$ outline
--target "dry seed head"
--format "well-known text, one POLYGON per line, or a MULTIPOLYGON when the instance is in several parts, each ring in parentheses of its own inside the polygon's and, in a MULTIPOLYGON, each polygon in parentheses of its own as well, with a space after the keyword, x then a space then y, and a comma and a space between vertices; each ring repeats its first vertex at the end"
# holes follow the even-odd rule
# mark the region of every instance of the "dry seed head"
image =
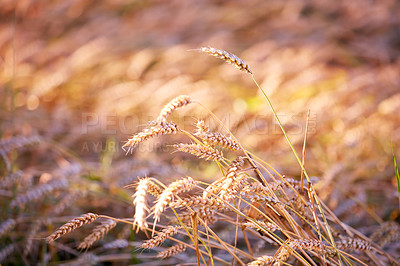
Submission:
POLYGON ((185 251, 186 249, 186 245, 182 244, 178 244, 178 245, 173 246, 159 253, 158 253, 157 257, 160 258, 164 259, 170 257, 174 256, 185 251))
POLYGON ((149 181, 148 186, 148 192, 154 196, 157 197, 162 193, 162 190, 158 185, 151 181, 149 181))
POLYGON ((174 196, 182 192, 188 191, 192 189, 196 184, 196 182, 190 177, 180 180, 176 181, 170 184, 162 193, 159 197, 156 204, 154 208, 154 217, 156 222, 160 217, 160 214, 164 211, 166 207, 172 200, 174 196))
POLYGON ((283 205, 279 200, 272 197, 262 195, 252 194, 247 194, 246 196, 253 202, 263 202, 271 204, 281 204, 283 205))
POLYGON ((125 248, 129 246, 129 242, 125 239, 117 239, 117 240, 107 243, 104 245, 103 246, 104 249, 112 249, 125 248))
POLYGON ((370 250, 371 248, 371 244, 365 240, 359 239, 348 238, 337 242, 336 241, 336 245, 338 249, 342 249, 359 250, 370 250))
POLYGON ((215 216, 216 212, 217 212, 215 208, 214 207, 204 206, 197 211, 199 218, 201 218, 206 224, 210 225, 214 223, 217 220, 215 216))
POLYGON ((243 225, 252 228, 261 229, 261 228, 272 232, 281 230, 280 229, 280 228, 273 224, 268 222, 260 221, 256 221, 256 223, 249 221, 250 222, 243 223, 243 225))
POLYGON ((150 181, 149 178, 144 178, 139 180, 138 185, 136 189, 136 193, 133 195, 134 201, 133 199, 133 203, 135 206, 135 212, 133 226, 137 225, 137 231, 140 229, 147 228, 146 215, 146 214, 148 210, 146 198, 147 193, 149 186, 150 181))
POLYGON ((380 246, 384 246, 388 243, 390 243, 400 241, 400 226, 397 222, 393 221, 389 221, 382 224, 378 229, 378 230, 373 233, 370 237, 373 241, 378 243, 380 246))
POLYGON ((92 253, 83 253, 83 254, 78 257, 78 258, 74 260, 69 264, 67 265, 97 265, 97 262, 99 262, 99 257, 92 253))
POLYGON ((304 218, 310 221, 313 221, 314 218, 311 210, 311 203, 309 202, 305 204, 300 198, 301 197, 297 197, 295 198, 290 200, 289 202, 292 203, 295 208, 296 212, 294 212, 290 209, 288 209, 289 213, 295 213, 303 218, 304 218))
POLYGON ((160 232, 153 238, 148 240, 140 246, 142 247, 140 248, 152 248, 161 245, 167 238, 177 234, 178 230, 178 229, 182 228, 179 226, 169 226, 169 227, 165 229, 160 232))
POLYGON ((57 203, 57 205, 53 208, 52 213, 54 215, 56 215, 62 213, 67 207, 72 205, 78 198, 83 197, 86 195, 86 191, 78 191, 76 192, 67 194, 61 201, 57 203))
POLYGON ((244 162, 243 157, 239 156, 231 163, 227 172, 227 173, 226 177, 231 179, 235 179, 236 175, 237 177, 238 172, 243 166, 244 162))
POLYGON ((289 246, 293 249, 295 250, 300 249, 317 250, 321 250, 323 246, 323 245, 319 240, 313 239, 294 239, 289 241, 289 246))
POLYGON ((3 178, 2 179, 0 182, 0 188, 8 188, 12 185, 14 184, 22 177, 23 173, 23 172, 19 170, 3 178))
POLYGON ((23 194, 18 195, 15 199, 11 201, 10 206, 11 207, 15 207, 26 204, 27 203, 31 201, 36 200, 48 194, 57 189, 68 187, 68 183, 67 179, 63 178, 61 179, 57 179, 53 180, 48 183, 39 185, 35 187, 23 194))
MULTIPOLYGON (((301 192, 301 181, 291 178, 284 178, 286 179, 279 182, 279 183, 274 186, 273 190, 278 190, 276 189, 282 188, 289 187, 288 184, 290 184, 293 188, 294 189, 299 192, 300 190, 301 192)), ((305 184, 304 186, 303 184, 303 189, 307 189, 307 184, 305 184)))
POLYGON ((221 198, 227 201, 235 197, 244 186, 247 185, 247 176, 244 174, 240 174, 239 176, 235 176, 235 178, 228 178, 222 183, 220 195, 221 198))
POLYGON ((267 188, 262 184, 258 182, 254 182, 250 184, 249 184, 242 189, 241 194, 253 194, 255 193, 267 196, 271 194, 267 188))
POLYGON ((99 215, 92 213, 87 213, 75 218, 57 229, 54 233, 47 237, 46 240, 48 243, 52 242, 62 236, 86 224, 91 223, 97 219, 99 215))
POLYGON ((4 153, 8 153, 12 150, 20 148, 29 145, 38 144, 41 140, 42 139, 38 136, 33 136, 27 137, 23 136, 19 136, 17 137, 13 137, 9 139, 6 139, 0 140, 0 152, 4 153))
POLYGON ((8 219, 0 224, 0 237, 9 231, 13 229, 16 224, 16 222, 15 220, 10 218, 11 219, 8 219))
POLYGON ((274 258, 271 256, 263 256, 259 257, 254 261, 246 265, 249 266, 263 266, 270 265, 273 261, 274 263, 274 258))
POLYGON ((208 207, 216 209, 223 209, 225 204, 224 202, 218 199, 213 197, 209 198, 205 198, 198 196, 194 196, 188 198, 180 199, 172 203, 170 203, 170 207, 174 208, 189 207, 193 206, 194 207, 208 207))
POLYGON ((293 251, 292 249, 287 247, 288 246, 282 245, 277 252, 276 259, 275 261, 277 261, 272 265, 276 266, 274 265, 278 266, 283 265, 283 263, 287 261, 291 255, 293 251))
POLYGON ((222 152, 218 151, 218 150, 211 147, 205 146, 198 144, 188 144, 181 143, 173 145, 176 150, 192 154, 198 156, 199 158, 203 158, 206 160, 215 160, 222 161, 224 158, 222 152))
POLYGON ((182 107, 187 105, 191 103, 191 100, 189 96, 185 95, 181 95, 174 99, 169 102, 161 111, 157 119, 157 122, 165 122, 167 121, 167 117, 175 110, 182 107))
POLYGON ((104 222, 100 225, 95 228, 91 234, 86 237, 85 238, 80 244, 77 249, 86 249, 90 247, 97 241, 102 238, 106 234, 113 228, 117 225, 117 222, 113 220, 109 219, 108 220, 104 222))
POLYGON ((219 145, 230 150, 235 151, 239 150, 239 144, 232 138, 219 133, 212 132, 211 133, 209 129, 205 124, 203 120, 199 120, 196 125, 197 129, 194 135, 198 136, 200 138, 207 144, 211 146, 219 145))
POLYGON ((217 49, 210 47, 204 47, 200 48, 200 51, 204 52, 221 59, 228 63, 233 65, 237 68, 241 70, 250 74, 252 74, 252 72, 250 69, 248 64, 246 63, 241 59, 235 55, 223 50, 217 49))
MULTIPOLYGON (((197 212, 197 216, 203 220, 207 225, 211 225, 217 221, 217 219, 215 216, 216 212, 217 213, 215 208, 206 206, 204 206, 195 211, 196 214, 197 212)), ((192 221, 191 217, 193 216, 194 212, 192 211, 185 211, 187 212, 182 212, 179 216, 181 220, 184 224, 188 226, 192 226, 192 221)))
POLYGON ((163 123, 158 124, 160 125, 150 127, 135 135, 126 142, 122 147, 125 151, 126 146, 127 148, 127 153, 132 152, 135 147, 140 143, 145 141, 153 137, 163 135, 171 134, 175 134, 180 130, 178 126, 178 125, 172 122, 167 122, 163 123))

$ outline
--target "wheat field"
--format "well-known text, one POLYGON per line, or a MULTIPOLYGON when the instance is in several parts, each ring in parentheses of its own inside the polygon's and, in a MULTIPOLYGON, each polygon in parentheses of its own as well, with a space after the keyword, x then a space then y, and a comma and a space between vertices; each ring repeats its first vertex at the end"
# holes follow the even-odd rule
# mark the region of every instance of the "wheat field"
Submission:
POLYGON ((0 265, 378 265, 400 265, 400 188, 397 164, 400 136, 399 57, 398 34, 400 5, 395 1, 368 2, 288 1, 160 1, 80 1, 43 3, 39 1, 22 0, 17 2, 5 1, 0 8, 1 19, 0 36, 1 135, 0 142, 0 265))

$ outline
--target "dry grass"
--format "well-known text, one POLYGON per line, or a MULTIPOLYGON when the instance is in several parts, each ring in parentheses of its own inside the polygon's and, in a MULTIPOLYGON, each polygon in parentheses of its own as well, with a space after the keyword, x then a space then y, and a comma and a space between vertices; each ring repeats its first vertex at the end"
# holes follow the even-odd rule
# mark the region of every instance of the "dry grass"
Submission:
POLYGON ((62 226, 49 236, 46 239, 47 242, 50 243, 54 241, 64 235, 86 224, 91 223, 97 219, 99 215, 92 213, 87 213, 75 218, 62 226))
POLYGON ((225 61, 230 64, 234 65, 237 68, 250 74, 252 74, 252 72, 250 69, 248 64, 246 63, 241 59, 235 55, 223 50, 210 47, 203 47, 199 49, 201 51, 221 59, 225 61))
POLYGON ((118 224, 113 220, 109 219, 101 224, 102 225, 97 226, 90 235, 89 235, 79 244, 78 249, 87 249, 91 247, 94 243, 100 239, 118 224))
MULTIPOLYGON (((278 265, 288 262, 298 261, 306 265, 312 265, 312 261, 322 261, 326 264, 352 264, 354 260, 365 265, 370 261, 383 261, 396 263, 394 258, 376 246, 372 247, 369 240, 363 234, 343 223, 326 206, 321 204, 310 183, 305 189, 308 193, 302 193, 295 180, 287 179, 266 163, 258 159, 254 161, 263 171, 262 180, 266 181, 265 186, 255 179, 253 169, 243 169, 245 157, 239 156, 229 164, 225 164, 228 159, 207 156, 220 166, 222 176, 211 184, 195 181, 190 177, 173 182, 167 186, 160 183, 164 188, 161 193, 156 188, 149 189, 150 178, 140 179, 134 195, 134 203, 136 207, 135 220, 131 223, 139 229, 147 231, 146 213, 147 208, 147 192, 152 191, 157 197, 152 208, 155 228, 157 222, 163 222, 162 216, 168 208, 172 208, 175 218, 167 223, 174 222, 178 225, 168 227, 141 245, 144 249, 154 248, 161 245, 169 238, 178 244, 160 253, 158 257, 164 258, 183 252, 188 246, 196 251, 198 262, 215 264, 215 260, 225 261, 219 258, 225 252, 231 255, 234 261, 240 264, 259 265, 270 263, 278 265), (256 238, 268 240, 275 244, 275 250, 270 248, 268 254, 253 254, 253 244, 256 238), (234 232, 234 245, 214 233, 213 225, 223 223, 234 232), (180 240, 173 238, 181 228, 185 230, 179 234, 187 235, 191 242, 185 244, 180 240), (189 196, 182 196, 181 193, 193 191, 189 196), (240 249, 236 247, 242 242, 247 244, 240 249), (254 234, 253 228, 260 232, 254 234), (333 232, 340 238, 335 238, 333 232)), ((92 214, 88 214, 74 219, 60 228, 46 239, 52 241, 82 225, 93 221, 99 216, 92 214)), ((89 247, 117 224, 113 220, 110 224, 102 225, 96 228, 93 233, 86 238, 79 247, 84 248, 89 247)), ((203 145, 198 144, 189 144, 196 148, 196 152, 191 152, 187 144, 177 144, 178 150, 182 150, 204 157, 203 145)), ((196 134, 185 131, 184 133, 194 139, 196 134)), ((176 98, 168 105, 175 106, 176 98)), ((211 143, 210 149, 216 153, 211 143)))
POLYGON ((49 2, 22 0, 3 2, 0 8, 0 150, 0 263, 6 265, 144 264, 261 265, 397 265, 400 254, 400 217, 391 143, 398 159, 400 93, 398 30, 400 4, 396 1, 273 1, 148 1, 91 1, 49 2), (252 77, 260 83, 273 105, 293 146, 287 144, 278 124, 253 81, 252 77), (99 214, 100 219, 78 228, 82 221, 75 217, 87 212, 99 214), (45 239, 66 222, 76 220, 76 224, 60 231, 58 240, 47 243, 45 239), (142 250, 142 244, 159 236, 159 246, 142 250), (176 226, 177 234, 161 237, 163 230, 176 226), (174 180, 191 183, 172 192, 174 180), (117 226, 109 231, 98 222, 104 219, 117 226), (80 243, 89 243, 82 252, 78 248, 80 243), (174 146, 185 148, 185 152, 175 152, 174 146), (298 163, 291 148, 300 154, 298 163))

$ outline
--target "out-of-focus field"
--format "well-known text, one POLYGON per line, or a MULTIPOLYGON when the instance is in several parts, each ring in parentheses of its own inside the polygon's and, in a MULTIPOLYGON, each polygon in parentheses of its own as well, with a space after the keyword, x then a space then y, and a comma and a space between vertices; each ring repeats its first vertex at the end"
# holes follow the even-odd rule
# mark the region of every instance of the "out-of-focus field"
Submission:
MULTIPOLYGON (((301 171, 268 106, 249 76, 229 65, 193 50, 205 46, 211 46, 235 53, 249 64, 257 80, 270 97, 297 151, 301 153, 305 133, 306 113, 310 110, 309 128, 304 164, 309 174, 318 178, 315 186, 320 197, 342 221, 370 236, 385 221, 400 221, 399 202, 393 161, 392 146, 399 160, 400 152, 400 2, 393 0, 371 1, 364 0, 344 1, 264 1, 260 0, 224 1, 105 1, 84 0, 62 1, 6 1, 0 4, 0 174, 0 223, 10 218, 17 221, 12 230, 0 236, 0 254, 12 244, 16 247, 2 259, 5 264, 31 264, 69 260, 80 256, 78 251, 71 249, 85 234, 77 232, 48 248, 43 239, 56 228, 50 226, 89 211, 120 217, 133 217, 132 190, 123 187, 137 180, 137 176, 152 176, 162 180, 170 180, 187 175, 211 181, 219 169, 209 163, 188 160, 189 156, 171 152, 169 145, 175 143, 178 137, 168 136, 157 138, 137 148, 132 155, 126 155, 121 147, 126 140, 157 116, 164 104, 178 95, 186 94, 209 108, 228 126, 243 145, 287 176, 299 178, 301 171), (30 198, 16 200, 19 196, 54 180, 68 181, 30 198), (54 219, 30 235, 37 221, 43 218, 54 219), (6 178, 17 171, 19 178, 5 185, 6 178), (64 197, 72 194, 71 199, 60 209, 56 209, 64 197)), ((184 109, 173 117, 188 129, 202 116, 208 119, 204 110, 195 105, 184 109)), ((120 238, 141 241, 143 235, 136 236, 121 225, 100 244, 120 238)), ((399 239, 385 248, 393 256, 399 258, 399 239)), ((125 252, 113 250, 101 254, 113 254, 109 261, 123 261, 125 252)), ((130 262, 143 262, 138 254, 136 261, 129 257, 130 262)))

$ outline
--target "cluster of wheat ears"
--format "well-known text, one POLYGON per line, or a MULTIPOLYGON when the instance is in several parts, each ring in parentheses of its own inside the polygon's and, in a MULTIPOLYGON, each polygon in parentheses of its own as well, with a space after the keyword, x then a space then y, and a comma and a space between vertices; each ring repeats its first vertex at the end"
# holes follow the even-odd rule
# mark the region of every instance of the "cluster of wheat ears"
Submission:
POLYGON ((220 177, 210 184, 191 177, 186 177, 166 185, 153 177, 138 177, 133 198, 135 212, 132 218, 118 218, 92 213, 87 213, 73 219, 59 228, 45 239, 49 243, 78 228, 101 218, 105 221, 98 226, 79 245, 79 249, 88 249, 119 223, 132 224, 133 230, 145 232, 149 239, 141 245, 141 249, 151 249, 164 244, 169 247, 158 253, 158 258, 167 258, 183 252, 196 252, 197 264, 210 265, 288 265, 293 263, 307 265, 384 265, 388 263, 397 264, 396 260, 386 253, 375 243, 361 233, 340 221, 329 208, 320 201, 304 166, 283 127, 269 99, 256 81, 248 64, 238 57, 225 51, 205 46, 199 50, 223 60, 251 75, 255 83, 264 95, 300 165, 301 171, 301 179, 288 178, 281 174, 270 165, 242 147, 240 143, 213 113, 189 96, 182 95, 169 102, 161 111, 157 119, 149 122, 149 126, 129 139, 123 147, 128 153, 133 151, 137 145, 157 136, 171 134, 184 134, 192 139, 190 143, 180 143, 173 145, 174 150, 192 154, 202 159, 213 161, 220 167, 220 177), (169 119, 170 114, 190 104, 198 104, 208 112, 223 128, 225 132, 213 132, 206 124, 204 120, 198 120, 193 132, 186 131, 169 119), (222 226, 232 234, 226 235, 219 234, 217 230, 222 226), (153 204, 149 205, 150 199, 153 199, 153 204))

